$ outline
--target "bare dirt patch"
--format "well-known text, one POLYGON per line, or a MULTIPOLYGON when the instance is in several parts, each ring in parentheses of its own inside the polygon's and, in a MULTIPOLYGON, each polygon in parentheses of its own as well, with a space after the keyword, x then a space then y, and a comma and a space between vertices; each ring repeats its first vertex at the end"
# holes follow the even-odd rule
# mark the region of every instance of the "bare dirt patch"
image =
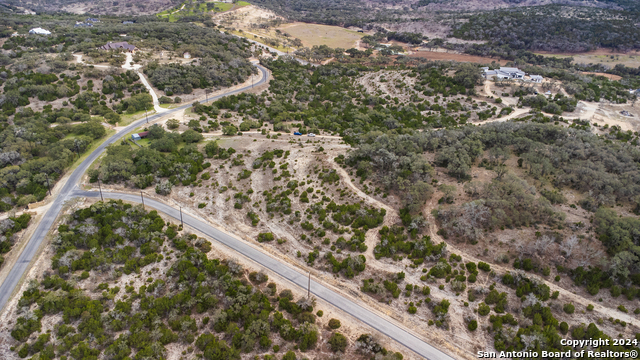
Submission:
POLYGON ((604 73, 596 72, 581 72, 582 74, 591 75, 603 76, 609 79, 610 80, 617 81, 622 79, 622 77, 618 75, 604 73))
POLYGON ((588 52, 578 53, 560 53, 536 52, 542 55, 562 58, 569 57, 573 57, 573 62, 579 64, 602 64, 612 68, 617 64, 621 64, 630 67, 636 67, 640 66, 640 52, 636 51, 626 52, 628 53, 619 52, 615 52, 610 49, 599 49, 588 52))
POLYGON ((493 62, 499 63, 501 65, 506 65, 508 61, 492 58, 484 57, 462 54, 445 52, 433 51, 415 51, 411 54, 407 56, 412 57, 418 57, 425 58, 429 60, 447 61, 468 62, 485 64, 489 64, 493 62))
POLYGON ((339 48, 348 49, 356 46, 356 43, 364 34, 351 30, 336 26, 321 25, 317 24, 297 23, 293 23, 280 27, 279 29, 286 32, 292 36, 300 39, 305 47, 310 47, 317 45, 326 45, 332 48, 339 48))

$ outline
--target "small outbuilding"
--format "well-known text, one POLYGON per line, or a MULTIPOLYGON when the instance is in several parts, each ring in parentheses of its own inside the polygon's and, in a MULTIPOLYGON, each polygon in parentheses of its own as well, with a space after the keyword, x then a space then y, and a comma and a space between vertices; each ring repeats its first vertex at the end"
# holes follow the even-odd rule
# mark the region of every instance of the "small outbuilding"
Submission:
POLYGON ((147 131, 131 135, 131 139, 134 141, 140 140, 144 138, 148 137, 149 132, 147 131))
POLYGON ((544 78, 542 76, 538 75, 530 75, 530 78, 531 82, 537 83, 541 83, 542 82, 544 78))

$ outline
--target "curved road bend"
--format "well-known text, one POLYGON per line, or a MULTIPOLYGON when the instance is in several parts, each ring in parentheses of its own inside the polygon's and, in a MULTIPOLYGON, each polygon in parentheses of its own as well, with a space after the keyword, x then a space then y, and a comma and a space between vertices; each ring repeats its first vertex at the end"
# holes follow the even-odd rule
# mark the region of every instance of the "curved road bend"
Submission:
MULTIPOLYGON (((413 351, 425 359, 436 360, 453 360, 454 358, 448 355, 382 317, 315 281, 311 279, 311 293, 351 315, 413 351)), ((182 213, 183 222, 189 226, 249 258, 264 267, 276 273, 294 284, 306 289, 308 285, 308 275, 300 273, 295 269, 246 243, 213 227, 206 222, 184 213, 182 213)), ((179 221, 180 217, 180 211, 162 202, 147 197, 143 203, 179 221)), ((102 191, 104 198, 125 200, 129 202, 140 203, 141 199, 139 195, 102 191)), ((84 191, 76 188, 68 196, 73 197, 100 197, 99 191, 84 191)))
MULTIPOLYGON (((143 125, 146 121, 145 117, 131 124, 112 136, 89 155, 73 172, 37 226, 24 249, 4 281, 0 286, 0 311, 2 310, 12 295, 24 274, 33 260, 42 242, 59 214, 64 203, 69 197, 74 188, 88 168, 103 152, 107 146, 116 142, 124 135, 132 131, 137 127, 143 125)), ((186 104, 176 108, 149 117, 149 123, 173 113, 187 108, 193 106, 190 104, 186 104)), ((254 64, 262 74, 262 78, 253 85, 257 86, 267 82, 268 74, 267 69, 257 64, 254 64)), ((242 88, 227 92, 210 98, 209 100, 215 100, 219 98, 248 90, 253 86, 247 86, 242 88)))

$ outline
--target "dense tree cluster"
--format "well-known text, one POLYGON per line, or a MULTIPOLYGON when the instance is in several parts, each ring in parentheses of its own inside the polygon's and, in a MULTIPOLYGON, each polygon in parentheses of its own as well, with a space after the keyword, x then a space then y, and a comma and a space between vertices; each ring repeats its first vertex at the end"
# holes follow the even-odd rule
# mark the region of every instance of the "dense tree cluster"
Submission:
POLYGON ((507 45, 514 49, 539 50, 562 52, 580 52, 602 47, 624 50, 640 49, 640 30, 634 24, 637 20, 633 13, 624 14, 617 12, 585 7, 566 7, 555 5, 492 11, 470 16, 469 21, 460 23, 454 31, 454 36, 471 40, 487 40, 495 46, 507 45))
POLYGON ((202 59, 197 65, 163 64, 153 63, 148 64, 145 68, 145 74, 149 76, 150 81, 158 88, 163 90, 169 96, 176 94, 190 94, 194 89, 203 88, 215 88, 228 87, 243 82, 248 76, 257 71, 246 59, 238 57, 236 54, 219 52, 214 54, 205 54, 206 58, 202 59))
MULTIPOLYGON (((511 151, 523 159, 522 164, 533 178, 553 177, 552 183, 558 188, 569 187, 588 194, 599 204, 613 205, 618 201, 629 201, 640 194, 640 173, 637 165, 640 160, 640 150, 635 146, 619 142, 612 143, 587 131, 560 127, 549 124, 541 124, 526 122, 489 124, 481 127, 464 127, 453 130, 438 130, 399 135, 394 134, 371 133, 360 136, 360 146, 350 154, 352 164, 357 168, 363 159, 377 159, 370 162, 374 170, 382 177, 389 173, 378 160, 401 155, 409 157, 416 156, 425 152, 436 152, 436 164, 448 169, 450 175, 462 179, 470 179, 470 169, 483 151, 494 149, 498 157, 505 156, 509 158, 511 151), (384 158, 377 154, 388 154, 384 158)), ((394 161, 394 167, 400 166, 399 161, 394 161)))
MULTIPOLYGON (((40 283, 32 280, 19 302, 19 306, 25 309, 10 333, 19 343, 15 348, 20 357, 37 355, 41 358, 96 358, 100 356, 123 359, 135 352, 137 357, 166 357, 168 343, 193 344, 198 357, 206 359, 241 359, 241 354, 250 352, 269 353, 275 335, 303 352, 314 349, 319 341, 319 330, 315 324, 312 303, 305 298, 295 300, 290 290, 285 290, 276 295, 276 283, 265 284, 269 278, 260 273, 245 274, 241 266, 232 261, 206 258, 211 248, 209 242, 194 235, 180 234, 176 225, 166 224, 155 211, 147 212, 140 206, 133 206, 118 201, 100 202, 74 212, 65 224, 60 226, 53 242, 55 253, 52 263, 53 273, 46 276, 40 283), (72 279, 75 272, 83 272, 82 280, 107 272, 115 273, 115 280, 122 274, 140 273, 164 259, 171 263, 165 274, 155 272, 139 287, 124 283, 124 289, 103 282, 95 288, 96 295, 80 289, 72 279), (41 331, 43 318, 58 315, 62 318, 53 332, 40 335, 33 341, 28 342, 30 335, 41 331)), ((348 345, 343 339, 333 336, 331 346, 343 352, 348 345)))
MULTIPOLYGON (((300 65, 297 61, 284 59, 275 61, 263 60, 263 64, 274 73, 269 93, 260 95, 246 94, 226 97, 214 103, 213 107, 202 107, 215 114, 218 109, 226 109, 242 113, 247 117, 256 121, 273 123, 276 131, 287 129, 286 121, 301 121, 296 125, 300 131, 319 133, 319 129, 340 133, 346 141, 352 143, 356 134, 377 130, 397 129, 402 127, 421 128, 429 126, 438 127, 463 123, 468 119, 469 115, 465 110, 471 110, 456 101, 441 104, 425 101, 418 97, 413 97, 411 102, 401 103, 396 99, 367 94, 363 89, 354 86, 352 80, 363 73, 375 70, 361 65, 333 64, 316 68, 300 65)), ((473 88, 480 77, 480 70, 476 67, 459 66, 455 68, 458 72, 454 77, 446 76, 445 72, 451 69, 451 65, 442 63, 427 63, 415 69, 410 75, 418 77, 420 82, 414 88, 427 96, 454 96, 473 92, 473 88)))
POLYGON ((404 228, 395 226, 391 227, 384 226, 379 232, 380 236, 380 243, 375 247, 374 252, 376 259, 383 257, 393 257, 395 260, 399 254, 405 254, 409 258, 413 260, 415 264, 421 263, 426 259, 436 260, 445 254, 446 243, 443 242, 437 245, 433 244, 429 236, 424 236, 422 239, 414 241, 409 240, 408 236, 404 232, 404 228))
POLYGON ((16 217, 8 217, 0 221, 0 266, 3 264, 4 260, 3 254, 7 253, 17 241, 16 234, 27 227, 31 219, 31 215, 26 213, 16 217))
POLYGON ((72 163, 76 156, 84 152, 89 148, 93 141, 102 137, 106 134, 104 127, 98 122, 79 117, 84 123, 73 125, 64 124, 62 120, 60 125, 54 128, 50 127, 49 121, 54 113, 34 113, 28 109, 15 115, 13 125, 9 125, 0 132, 0 211, 6 211, 15 206, 24 206, 30 203, 42 200, 47 193, 49 187, 53 187, 55 183, 64 173, 66 168, 72 163))
POLYGON ((101 163, 98 169, 89 170, 90 181, 95 181, 99 178, 106 183, 115 182, 131 181, 140 190, 156 184, 156 192, 163 195, 168 194, 172 186, 179 183, 185 186, 197 181, 197 174, 209 167, 211 163, 204 163, 204 155, 200 152, 195 144, 203 139, 202 134, 190 129, 181 134, 164 131, 161 127, 155 125, 149 128, 150 143, 148 147, 134 149, 128 145, 112 145, 107 148, 107 154, 101 163), (179 150, 178 145, 185 145, 179 150))
POLYGON ((489 230, 499 228, 511 228, 525 226, 531 226, 538 223, 554 226, 562 222, 565 217, 564 213, 556 212, 546 198, 542 197, 537 198, 531 193, 536 191, 525 181, 510 173, 505 179, 495 180, 486 184, 478 193, 472 194, 472 198, 477 199, 460 206, 439 210, 437 214, 438 219, 442 222, 446 232, 474 242, 483 237, 483 230, 489 230))

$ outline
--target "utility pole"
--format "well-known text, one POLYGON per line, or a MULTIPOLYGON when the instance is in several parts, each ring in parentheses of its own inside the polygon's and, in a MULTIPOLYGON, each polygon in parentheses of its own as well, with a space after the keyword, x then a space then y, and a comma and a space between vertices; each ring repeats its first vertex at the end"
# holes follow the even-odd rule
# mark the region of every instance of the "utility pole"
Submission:
POLYGON ((149 123, 148 119, 147 106, 145 103, 145 109, 146 121, 147 125, 149 123))
POLYGON ((47 183, 49 194, 51 196, 50 184, 49 181, 48 174, 46 173, 45 172, 47 183))
POLYGON ((183 219, 182 215, 181 206, 179 207, 180 209, 180 215, 181 223, 181 227, 183 227, 183 219))
POLYGON ((308 296, 306 297, 310 298, 310 277, 311 273, 309 271, 308 276, 308 296))
POLYGON ((144 201, 143 194, 142 190, 140 192, 142 201, 143 209, 144 207, 144 201))
POLYGON ((101 190, 101 186, 100 179, 98 179, 99 189, 101 197, 101 201, 104 202, 103 195, 101 190))

